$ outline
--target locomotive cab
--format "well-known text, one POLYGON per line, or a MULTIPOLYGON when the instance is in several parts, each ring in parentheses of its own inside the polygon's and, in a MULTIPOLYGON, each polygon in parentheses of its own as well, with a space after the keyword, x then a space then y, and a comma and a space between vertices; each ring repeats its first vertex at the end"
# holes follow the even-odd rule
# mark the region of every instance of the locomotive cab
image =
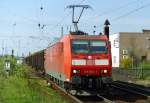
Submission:
POLYGON ((111 58, 110 43, 105 35, 101 35, 97 36, 91 35, 71 35, 70 45, 71 53, 71 79, 72 87, 75 87, 73 88, 79 87, 83 89, 98 89, 103 87, 105 83, 106 84, 107 84, 111 83, 112 79, 111 78, 111 58))

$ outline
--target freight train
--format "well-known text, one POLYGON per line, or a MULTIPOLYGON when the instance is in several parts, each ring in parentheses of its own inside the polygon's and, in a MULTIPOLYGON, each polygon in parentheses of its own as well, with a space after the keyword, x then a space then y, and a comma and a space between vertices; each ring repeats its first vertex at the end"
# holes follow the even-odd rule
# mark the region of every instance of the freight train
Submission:
POLYGON ((111 46, 109 40, 109 32, 108 21, 105 22, 104 34, 98 35, 87 35, 86 33, 78 31, 79 32, 70 32, 70 34, 64 36, 54 43, 53 43, 45 49, 28 56, 25 59, 26 63, 36 69, 45 72, 45 74, 48 78, 67 90, 79 89, 81 90, 90 89, 94 89, 98 90, 102 88, 107 85, 111 84, 112 80, 112 75, 111 46))

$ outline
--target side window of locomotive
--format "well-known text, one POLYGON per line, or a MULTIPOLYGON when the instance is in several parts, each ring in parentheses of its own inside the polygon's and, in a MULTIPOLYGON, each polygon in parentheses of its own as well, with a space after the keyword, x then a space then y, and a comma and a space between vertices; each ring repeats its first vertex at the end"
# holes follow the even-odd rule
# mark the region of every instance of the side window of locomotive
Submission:
POLYGON ((90 52, 93 53, 107 53, 108 50, 107 49, 106 42, 104 41, 90 41, 90 52))
POLYGON ((88 53, 89 49, 88 46, 88 44, 89 46, 88 41, 84 40, 73 40, 72 43, 72 52, 75 53, 88 53))

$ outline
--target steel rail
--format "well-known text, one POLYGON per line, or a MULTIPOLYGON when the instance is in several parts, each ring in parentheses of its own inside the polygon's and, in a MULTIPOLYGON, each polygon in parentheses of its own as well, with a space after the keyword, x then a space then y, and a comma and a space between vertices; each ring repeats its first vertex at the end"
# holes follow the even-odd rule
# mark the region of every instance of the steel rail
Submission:
POLYGON ((50 86, 56 90, 56 91, 61 92, 67 96, 70 97, 68 98, 72 100, 76 103, 83 103, 83 102, 74 96, 69 93, 58 85, 52 81, 49 80, 48 82, 52 85, 50 86))
POLYGON ((114 82, 111 86, 115 88, 116 88, 127 91, 128 92, 129 92, 141 95, 148 97, 150 96, 150 92, 145 89, 133 86, 132 86, 128 84, 115 82, 115 84, 114 82))
POLYGON ((135 88, 135 85, 137 89, 142 90, 142 91, 147 91, 147 92, 150 92, 150 89, 147 89, 137 86, 135 84, 124 83, 124 82, 116 81, 114 82, 115 84, 121 84, 121 85, 125 85, 133 88, 135 88), (134 85, 134 86, 133 86, 134 85))
MULTIPOLYGON (((56 89, 56 91, 60 92, 57 90, 59 90, 66 95, 71 99, 77 103, 87 103, 83 100, 82 99, 82 98, 79 99, 75 96, 74 96, 67 92, 62 88, 58 85, 52 81, 48 81, 52 84, 52 87, 56 89)), ((104 99, 102 100, 106 103, 115 103, 115 102, 108 99, 103 96, 99 95, 95 95, 98 97, 102 99, 104 99)), ((92 101, 89 102, 92 103, 92 101)), ((100 102, 102 102, 101 100, 100 102)), ((93 101, 93 103, 94 103, 94 102, 93 101)))
POLYGON ((104 102, 107 103, 115 103, 115 102, 108 99, 100 95, 97 95, 98 97, 103 98, 104 102))

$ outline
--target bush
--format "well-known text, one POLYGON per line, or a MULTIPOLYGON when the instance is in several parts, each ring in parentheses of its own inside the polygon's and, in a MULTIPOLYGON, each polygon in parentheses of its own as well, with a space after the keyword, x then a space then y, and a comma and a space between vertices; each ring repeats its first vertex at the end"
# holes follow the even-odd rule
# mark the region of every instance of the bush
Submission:
POLYGON ((25 68, 27 67, 20 64, 17 64, 17 61, 15 57, 13 58, 10 56, 3 56, 5 57, 1 57, 0 60, 0 75, 2 76, 6 76, 5 64, 5 60, 9 60, 10 62, 10 68, 9 75, 20 77, 24 77, 26 74, 28 70, 28 69, 25 68))
POLYGON ((140 67, 143 69, 150 69, 150 61, 146 61, 142 63, 141 62, 140 67))
POLYGON ((123 68, 128 69, 132 67, 132 59, 130 58, 126 58, 128 59, 123 59, 122 58, 120 67, 123 68))

